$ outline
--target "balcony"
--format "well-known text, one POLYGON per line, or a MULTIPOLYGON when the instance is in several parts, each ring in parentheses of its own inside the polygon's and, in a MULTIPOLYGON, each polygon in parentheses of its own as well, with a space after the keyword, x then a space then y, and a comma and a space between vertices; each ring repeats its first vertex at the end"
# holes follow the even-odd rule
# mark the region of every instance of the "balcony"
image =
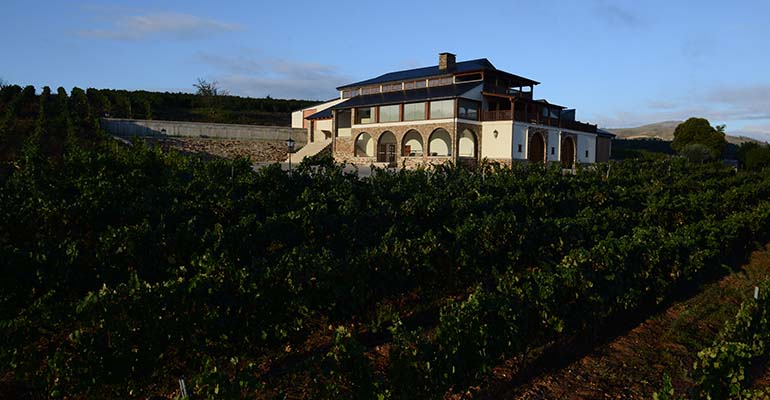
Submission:
POLYGON ((595 133, 597 129, 596 125, 589 124, 571 120, 561 120, 554 118, 543 117, 539 113, 535 112, 524 113, 524 110, 516 110, 515 113, 510 110, 501 110, 497 111, 481 111, 481 121, 512 121, 523 122, 556 127, 578 131, 595 133))
POLYGON ((485 84, 484 88, 484 92, 510 96, 531 100, 533 99, 533 92, 531 91, 526 92, 522 91, 517 88, 510 88, 497 86, 489 84, 485 84))

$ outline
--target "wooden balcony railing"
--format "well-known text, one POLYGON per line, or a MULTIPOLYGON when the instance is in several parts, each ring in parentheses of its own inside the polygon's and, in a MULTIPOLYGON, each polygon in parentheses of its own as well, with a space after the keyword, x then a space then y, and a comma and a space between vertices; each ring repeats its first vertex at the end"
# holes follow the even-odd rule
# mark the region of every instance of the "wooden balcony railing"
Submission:
POLYGON ((513 120, 513 113, 509 110, 501 110, 497 111, 486 111, 482 112, 482 121, 498 121, 513 120))
POLYGON ((589 124, 578 121, 565 120, 561 120, 554 118, 548 118, 541 116, 537 113, 529 112, 526 116, 523 110, 516 110, 515 114, 509 110, 501 110, 497 111, 485 111, 481 112, 481 121, 517 121, 549 126, 557 127, 585 132, 590 132, 595 133, 597 129, 596 125, 589 124))

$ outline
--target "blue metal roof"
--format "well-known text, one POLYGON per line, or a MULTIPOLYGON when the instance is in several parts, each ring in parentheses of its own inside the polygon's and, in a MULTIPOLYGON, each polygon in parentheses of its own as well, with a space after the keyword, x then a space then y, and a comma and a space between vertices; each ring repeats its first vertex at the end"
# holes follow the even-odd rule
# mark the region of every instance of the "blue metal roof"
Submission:
MULTIPOLYGON (((325 119, 329 119, 333 117, 331 108, 328 108, 313 114, 305 118, 305 119, 312 120, 325 119)), ((345 104, 343 103, 345 102, 341 103, 339 104, 345 104)))
POLYGON ((540 83, 523 77, 522 77, 502 71, 496 69, 492 63, 485 58, 466 61, 456 63, 454 68, 450 70, 441 70, 438 65, 435 66, 392 72, 370 79, 338 87, 337 90, 342 90, 347 88, 379 84, 390 82, 401 81, 451 74, 484 70, 493 70, 523 81, 525 86, 530 84, 535 85, 540 83))
POLYGON ((397 104, 403 103, 445 99, 459 97, 477 87, 484 84, 477 81, 450 85, 408 90, 380 93, 353 97, 329 109, 346 109, 354 107, 361 107, 378 105, 397 104))

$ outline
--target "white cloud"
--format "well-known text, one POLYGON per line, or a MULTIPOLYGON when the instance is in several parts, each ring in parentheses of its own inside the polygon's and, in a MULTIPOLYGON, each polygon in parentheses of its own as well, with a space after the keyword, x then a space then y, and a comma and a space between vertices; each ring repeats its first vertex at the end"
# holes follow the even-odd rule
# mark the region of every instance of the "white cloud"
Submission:
POLYGON ((596 114, 593 119, 602 126, 611 127, 625 127, 670 120, 683 120, 693 116, 706 118, 715 123, 727 123, 729 129, 731 122, 759 121, 770 120, 770 84, 757 84, 746 86, 717 87, 706 91, 702 94, 677 96, 662 100, 658 99, 649 101, 646 107, 641 107, 635 110, 623 110, 607 114, 596 114))
POLYGON ((335 88, 351 80, 339 72, 337 67, 314 62, 303 62, 287 59, 265 58, 256 57, 252 54, 243 54, 236 56, 225 56, 206 53, 201 53, 198 57, 199 61, 215 67, 221 70, 212 77, 233 94, 261 97, 269 95, 276 98, 287 98, 323 100, 331 98, 337 95, 335 88))
POLYGON ((219 33, 242 30, 240 25, 223 22, 182 13, 144 13, 146 14, 120 17, 111 21, 108 27, 99 29, 88 29, 77 31, 78 35, 83 37, 122 40, 139 40, 152 37, 165 36, 180 39, 189 39, 203 37, 219 33))

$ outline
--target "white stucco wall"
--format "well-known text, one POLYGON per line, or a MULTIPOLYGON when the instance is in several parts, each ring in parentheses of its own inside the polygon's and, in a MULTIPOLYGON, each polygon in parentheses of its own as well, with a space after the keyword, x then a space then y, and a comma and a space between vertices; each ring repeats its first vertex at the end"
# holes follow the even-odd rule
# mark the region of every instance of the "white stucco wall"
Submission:
POLYGON ((518 123, 514 125, 512 152, 513 159, 527 159, 527 125, 518 123), (521 152, 518 151, 519 145, 521 145, 521 152))
POLYGON ((513 123, 510 121, 490 121, 482 123, 482 142, 481 147, 482 153, 479 158, 500 159, 512 159, 513 123), (496 139, 494 133, 495 131, 499 132, 496 139))
POLYGON ((596 154, 596 137, 593 135, 579 134, 577 140, 577 161, 581 163, 594 163, 596 154))
POLYGON ((324 120, 314 120, 314 137, 315 141, 322 141, 325 139, 324 130, 331 132, 332 130, 332 125, 333 119, 326 119, 324 120))
POLYGON ((547 157, 547 161, 560 161, 560 148, 561 144, 560 135, 560 130, 550 129, 548 131, 548 142, 547 157))
POLYGON ((300 110, 292 112, 291 127, 294 128, 303 128, 303 110, 300 110))

